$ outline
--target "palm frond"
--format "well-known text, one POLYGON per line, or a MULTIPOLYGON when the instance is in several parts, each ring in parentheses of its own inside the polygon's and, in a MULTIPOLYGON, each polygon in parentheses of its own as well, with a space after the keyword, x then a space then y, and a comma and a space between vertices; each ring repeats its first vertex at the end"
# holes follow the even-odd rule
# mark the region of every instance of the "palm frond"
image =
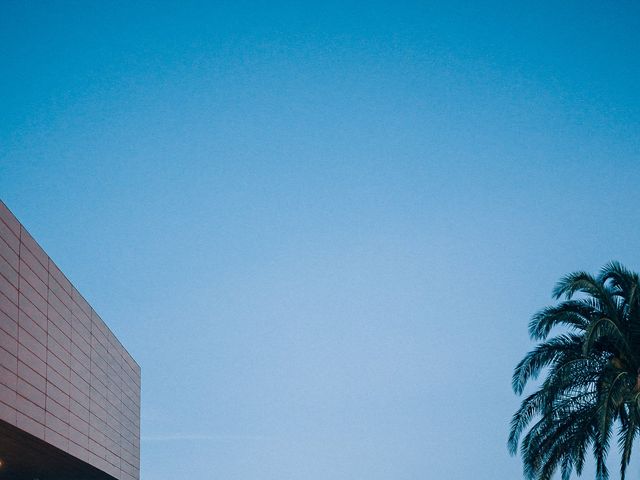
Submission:
POLYGON ((616 289, 618 289, 620 294, 629 299, 633 290, 634 290, 638 283, 638 275, 627 269, 619 261, 612 261, 603 266, 597 278, 599 283, 604 284, 611 282, 616 289))
POLYGON ((621 455, 621 459, 620 470, 621 480, 625 480, 626 474, 626 470, 630 462, 633 445, 635 438, 638 433, 638 426, 637 421, 632 421, 628 419, 625 421, 621 422, 618 437, 618 445, 621 455))
POLYGON ((618 324, 609 318, 603 317, 591 323, 586 331, 583 346, 583 354, 589 355, 596 343, 604 339, 614 347, 616 351, 612 352, 622 357, 631 365, 636 365, 637 361, 633 352, 618 324))
POLYGON ((568 300, 572 298, 576 293, 581 292, 598 298, 601 294, 601 286, 595 277, 588 273, 583 271, 578 271, 564 276, 556 285, 553 290, 552 295, 556 300, 563 296, 568 300))
POLYGON ((581 355, 582 351, 582 342, 579 336, 571 334, 566 334, 551 339, 539 345, 525 356, 518 364, 515 369, 512 379, 512 385, 513 389, 517 394, 521 394, 528 381, 536 378, 542 369, 557 359, 560 354, 572 354, 577 357, 581 355))
POLYGON ((537 340, 542 340, 546 339, 552 329, 557 326, 565 326, 580 331, 584 331, 589 326, 590 320, 597 311, 586 302, 578 300, 569 300, 555 306, 547 307, 536 313, 532 318, 529 324, 529 333, 531 338, 537 340))
POLYGON ((596 480, 608 480, 609 474, 606 462, 613 433, 617 424, 617 444, 621 454, 620 473, 624 480, 636 436, 640 433, 640 284, 640 277, 617 262, 611 262, 602 268, 597 277, 585 272, 576 272, 563 277, 553 290, 553 298, 566 300, 538 311, 530 320, 529 331, 531 339, 542 341, 517 364, 512 379, 512 388, 518 394, 522 394, 527 384, 544 372, 545 376, 537 390, 525 398, 511 420, 507 446, 511 455, 520 450, 525 477, 531 480, 551 480, 558 471, 563 480, 569 480, 573 472, 582 474, 588 451, 591 450, 596 463, 596 480), (558 335, 549 337, 556 326, 565 330, 558 335))

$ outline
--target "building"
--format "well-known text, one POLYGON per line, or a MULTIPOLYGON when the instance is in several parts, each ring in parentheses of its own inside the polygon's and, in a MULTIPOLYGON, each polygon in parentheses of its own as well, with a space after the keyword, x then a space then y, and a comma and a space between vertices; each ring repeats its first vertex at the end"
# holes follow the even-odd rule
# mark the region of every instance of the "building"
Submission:
POLYGON ((99 316, 4 204, 0 203, 0 479, 27 480, 139 480, 140 436, 140 368, 99 316))

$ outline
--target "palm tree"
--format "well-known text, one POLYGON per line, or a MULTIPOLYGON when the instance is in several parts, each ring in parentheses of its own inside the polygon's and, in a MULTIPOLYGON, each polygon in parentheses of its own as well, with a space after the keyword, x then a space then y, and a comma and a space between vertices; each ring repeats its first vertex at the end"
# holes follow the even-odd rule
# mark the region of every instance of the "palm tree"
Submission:
POLYGON ((561 472, 563 480, 569 480, 573 470, 581 476, 587 455, 593 454, 596 464, 596 479, 605 480, 609 476, 606 461, 612 436, 617 428, 617 444, 621 454, 620 474, 623 480, 629 463, 634 439, 640 431, 640 277, 617 262, 610 262, 596 276, 583 272, 571 273, 560 280, 553 291, 554 300, 564 299, 556 305, 545 308, 534 315, 529 325, 530 337, 540 343, 522 359, 515 369, 512 381, 513 390, 520 396, 528 382, 544 372, 544 379, 535 391, 526 397, 512 418, 508 446, 510 453, 515 456, 520 446, 525 476, 532 480, 549 480, 557 470, 561 472), (554 327, 560 327, 560 332, 550 335, 554 327))

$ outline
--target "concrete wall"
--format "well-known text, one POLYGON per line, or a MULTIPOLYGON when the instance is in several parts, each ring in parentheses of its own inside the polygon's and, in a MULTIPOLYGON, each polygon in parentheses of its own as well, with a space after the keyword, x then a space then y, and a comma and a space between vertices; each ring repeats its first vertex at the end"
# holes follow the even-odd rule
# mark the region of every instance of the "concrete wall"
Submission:
POLYGON ((0 419, 25 431, 121 480, 139 479, 140 425, 140 368, 99 316, 0 200, 0 419))

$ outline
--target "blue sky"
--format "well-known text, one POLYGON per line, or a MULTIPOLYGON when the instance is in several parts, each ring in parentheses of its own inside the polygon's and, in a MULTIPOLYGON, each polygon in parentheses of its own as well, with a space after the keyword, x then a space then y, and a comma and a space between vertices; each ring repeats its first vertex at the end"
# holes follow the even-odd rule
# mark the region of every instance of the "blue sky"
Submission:
POLYGON ((640 203, 640 56, 640 11, 634 2, 517 2, 217 3, 167 2, 75 3, 3 2, 0 11, 0 195, 89 300, 140 363, 143 370, 142 479, 191 478, 237 480, 379 480, 519 478, 520 461, 507 455, 508 420, 519 402, 509 389, 512 367, 531 345, 525 329, 531 313, 550 302, 551 287, 562 274, 578 269, 595 270, 613 258, 639 270, 640 203))

